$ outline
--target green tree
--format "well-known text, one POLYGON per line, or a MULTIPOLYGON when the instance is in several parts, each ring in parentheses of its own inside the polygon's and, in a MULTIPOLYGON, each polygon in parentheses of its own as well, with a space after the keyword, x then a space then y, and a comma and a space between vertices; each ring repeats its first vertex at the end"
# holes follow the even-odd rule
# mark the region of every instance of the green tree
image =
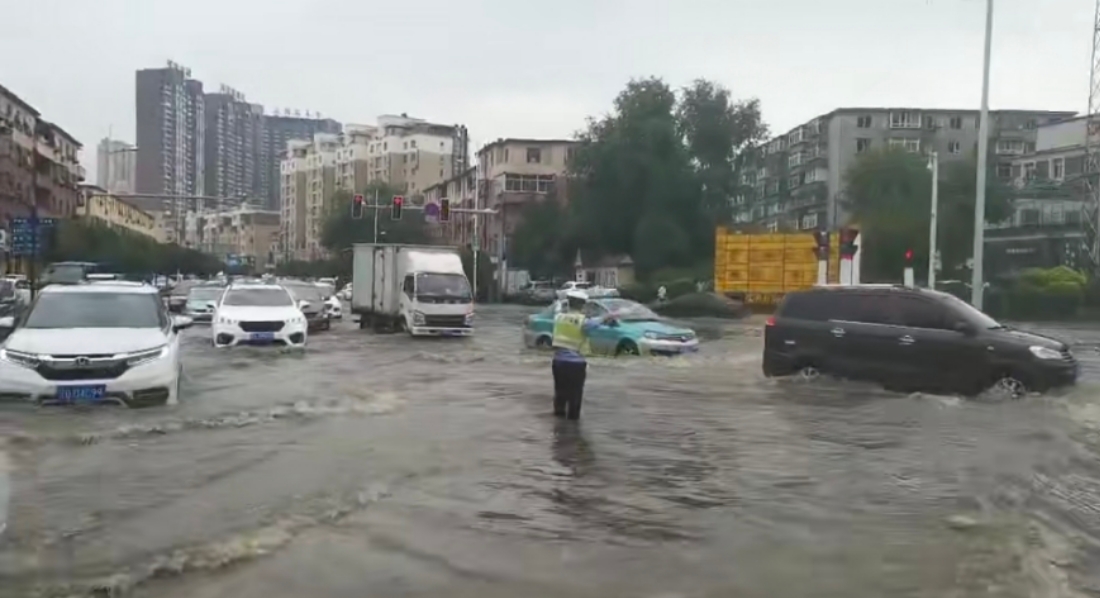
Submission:
POLYGON ((173 244, 162 244, 149 237, 122 229, 114 228, 92 221, 81 219, 71 219, 60 222, 45 252, 45 261, 86 261, 101 262, 119 273, 136 276, 143 276, 154 273, 168 273, 213 274, 223 269, 224 265, 218 258, 173 244))
POLYGON ((534 277, 551 277, 568 269, 571 262, 570 250, 576 251, 570 239, 563 234, 567 226, 567 212, 556 200, 550 198, 524 206, 522 222, 515 231, 508 258, 516 267, 528 269, 534 277))
MULTIPOLYGON (((908 248, 914 251, 914 267, 918 273, 926 273, 929 256, 928 240, 931 196, 931 176, 925 157, 899 149, 865 153, 845 174, 845 205, 861 228, 863 249, 861 266, 864 280, 899 280, 904 264, 904 253, 908 248)), ((940 164, 938 219, 938 241, 944 276, 957 276, 972 252, 977 160, 968 159, 940 164)), ((987 186, 986 221, 1001 221, 1009 215, 1011 207, 1008 192, 991 170, 987 186)))
POLYGON ((338 191, 331 196, 327 202, 329 209, 324 220, 321 237, 321 243, 324 248, 335 254, 347 251, 354 243, 368 243, 374 241, 374 219, 378 217, 378 243, 427 243, 429 239, 426 233, 424 217, 421 211, 407 209, 403 211, 401 220, 393 221, 390 214, 391 197, 403 193, 395 188, 382 183, 373 183, 361 192, 366 198, 367 207, 362 219, 353 219, 351 214, 352 194, 346 191, 338 191), (369 208, 376 192, 381 208, 375 209, 369 208))
POLYGON ((729 199, 739 191, 740 169, 766 134, 757 101, 734 102, 728 90, 702 79, 677 94, 658 77, 631 81, 615 100, 613 112, 601 119, 590 119, 587 128, 578 134, 579 143, 571 163, 570 207, 567 222, 558 229, 560 247, 580 247, 586 255, 630 254, 641 274, 672 266, 687 266, 713 256, 714 224, 728 219, 729 199))

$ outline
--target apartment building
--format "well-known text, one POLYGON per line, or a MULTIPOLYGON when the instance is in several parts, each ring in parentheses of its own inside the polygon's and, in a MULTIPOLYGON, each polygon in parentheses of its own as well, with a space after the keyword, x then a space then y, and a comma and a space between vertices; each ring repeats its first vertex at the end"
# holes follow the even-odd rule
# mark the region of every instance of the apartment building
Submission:
POLYGON ((267 264, 273 261, 273 250, 280 235, 280 216, 278 212, 243 204, 229 209, 215 209, 189 213, 186 218, 187 246, 222 259, 236 258, 242 261, 253 260, 255 264, 267 264))
POLYGON ((264 115, 258 161, 258 186, 256 196, 263 199, 268 209, 277 210, 281 209, 281 165, 289 141, 294 140, 311 141, 316 134, 340 134, 343 126, 333 119, 310 116, 285 114, 264 115))
POLYGON ((204 97, 205 133, 204 154, 205 194, 220 198, 252 198, 259 201, 266 191, 263 187, 261 173, 263 169, 260 153, 263 141, 264 114, 262 105, 247 102, 242 93, 223 85, 217 93, 207 93, 204 97))
POLYGON ((69 217, 75 213, 80 198, 79 185, 84 179, 85 172, 79 161, 82 145, 61 127, 45 120, 35 108, 7 88, 0 86, 0 223, 12 217, 28 216, 36 203, 40 216, 69 217))
POLYGON ((280 227, 280 261, 296 260, 300 254, 304 254, 305 243, 306 173, 306 157, 312 142, 297 140, 287 141, 285 156, 280 165, 280 227))
MULTIPOLYGON (((205 103, 202 83, 191 78, 191 70, 170 61, 165 68, 145 69, 136 71, 136 141, 138 148, 136 163, 135 185, 138 193, 181 195, 205 195, 205 103)), ((184 212, 183 206, 177 206, 180 214, 184 212)))
MULTIPOLYGON (((470 167, 456 176, 425 189, 423 195, 424 202, 438 203, 445 198, 449 199, 452 209, 476 209, 481 202, 477 201, 477 167, 470 167)), ((491 227, 491 222, 484 217, 480 225, 475 226, 475 215, 459 211, 452 211, 450 222, 441 222, 433 226, 429 233, 447 244, 458 246, 472 245, 478 227, 487 228, 491 227)))
POLYGON ((76 216, 116 230, 121 230, 151 238, 160 241, 161 236, 155 215, 150 213, 123 199, 102 187, 94 185, 81 185, 81 202, 76 211, 76 216))
POLYGON ((369 183, 380 182, 395 187, 410 196, 420 195, 428 188, 452 177, 454 172, 463 172, 467 167, 468 138, 465 127, 458 125, 442 125, 404 115, 381 115, 376 125, 346 125, 341 148, 337 158, 337 179, 339 188, 351 191, 364 189, 369 183))
POLYGON ((481 207, 496 210, 497 214, 487 222, 488 226, 481 232, 482 247, 493 255, 505 257, 513 234, 522 220, 522 212, 528 203, 550 199, 563 202, 567 201, 566 173, 577 142, 564 139, 522 139, 508 138, 495 141, 482 147, 477 154, 484 182, 484 195, 481 200, 481 207))
POLYGON ((105 138, 97 145, 97 170, 96 185, 112 193, 132 194, 136 192, 136 146, 122 141, 105 138))
MULTIPOLYGON (((731 199, 737 223, 760 225, 769 230, 833 228, 845 222, 848 216, 841 207, 844 175, 862 153, 895 146, 923 155, 936 150, 942 163, 976 155, 979 111, 911 108, 841 108, 815 118, 764 144, 758 160, 743 172, 741 180, 745 192, 731 199)), ((996 161, 998 177, 1010 178, 1013 158, 1036 149, 1036 131, 1042 126, 1075 116, 1073 112, 1022 110, 990 111, 990 159, 996 161)))

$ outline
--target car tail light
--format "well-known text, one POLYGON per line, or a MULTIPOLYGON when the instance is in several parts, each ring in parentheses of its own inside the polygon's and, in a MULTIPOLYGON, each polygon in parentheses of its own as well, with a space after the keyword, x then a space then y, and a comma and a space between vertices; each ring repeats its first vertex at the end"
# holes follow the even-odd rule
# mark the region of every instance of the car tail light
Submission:
POLYGON ((769 316, 765 322, 765 326, 767 327, 774 326, 776 321, 774 316, 769 316))

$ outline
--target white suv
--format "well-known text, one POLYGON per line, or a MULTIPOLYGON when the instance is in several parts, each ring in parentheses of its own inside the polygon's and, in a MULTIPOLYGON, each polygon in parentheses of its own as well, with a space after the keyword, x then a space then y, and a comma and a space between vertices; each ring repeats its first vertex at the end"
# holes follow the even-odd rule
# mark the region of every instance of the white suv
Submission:
POLYGON ((305 346, 308 333, 306 317, 289 292, 280 285, 247 283, 230 285, 222 296, 216 308, 211 327, 213 344, 218 347, 228 347, 243 344, 277 345, 300 348, 305 346))
POLYGON ((154 287, 146 285, 107 281, 82 285, 52 285, 44 287, 19 322, 10 317, 0 318, 0 328, 14 329, 0 348, 0 401, 10 400, 65 404, 114 403, 132 407, 178 403, 181 369, 179 351, 179 332, 193 323, 187 318, 170 316, 154 287))

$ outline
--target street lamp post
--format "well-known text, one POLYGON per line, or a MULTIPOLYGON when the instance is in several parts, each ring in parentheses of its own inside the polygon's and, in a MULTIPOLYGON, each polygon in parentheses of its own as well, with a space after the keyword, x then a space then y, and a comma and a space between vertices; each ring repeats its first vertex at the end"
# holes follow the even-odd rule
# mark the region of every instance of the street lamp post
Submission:
POLYGON ((929 241, 928 288, 935 290, 936 263, 937 249, 938 217, 938 152, 932 151, 929 155, 929 162, 928 166, 931 172, 932 185, 931 194, 929 241))
POLYGON ((982 309, 984 284, 983 279, 985 208, 989 133, 989 116, 988 111, 993 8, 993 0, 987 0, 985 30, 982 91, 980 115, 976 183, 976 194, 973 243, 972 294, 971 304, 978 309, 982 309))

